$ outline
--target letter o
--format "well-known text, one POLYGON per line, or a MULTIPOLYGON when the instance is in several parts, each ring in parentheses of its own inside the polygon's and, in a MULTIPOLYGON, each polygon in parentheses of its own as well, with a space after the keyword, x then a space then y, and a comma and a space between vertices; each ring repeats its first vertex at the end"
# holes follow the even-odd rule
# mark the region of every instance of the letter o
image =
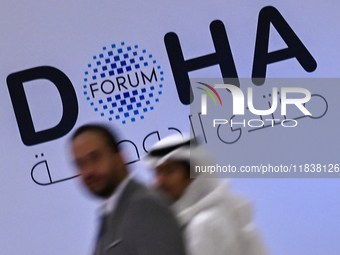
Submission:
POLYGON ((258 119, 252 119, 248 121, 248 126, 253 127, 261 127, 265 124, 264 123, 262 120, 258 119), (261 123, 262 124, 258 126, 254 126, 250 125, 250 121, 251 123, 253 121, 260 121, 261 123))
POLYGON ((106 94, 110 94, 114 91, 115 87, 113 82, 109 80, 104 80, 101 84, 101 88, 102 92, 106 94), (111 85, 111 90, 109 91, 104 90, 104 84, 106 83, 110 83, 111 85))
POLYGON ((285 127, 294 127, 298 125, 296 124, 298 124, 296 120, 292 119, 285 119, 287 120, 283 120, 281 123, 282 126, 285 127), (293 126, 288 126, 287 124, 287 126, 282 123, 286 122, 287 121, 294 121, 295 123, 295 125, 293 126))

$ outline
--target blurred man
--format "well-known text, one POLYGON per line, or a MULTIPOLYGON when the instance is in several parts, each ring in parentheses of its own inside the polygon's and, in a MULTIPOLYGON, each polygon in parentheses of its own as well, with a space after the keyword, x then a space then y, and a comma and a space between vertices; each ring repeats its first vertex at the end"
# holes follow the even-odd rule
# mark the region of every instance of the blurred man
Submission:
POLYGON ((252 214, 250 205, 245 199, 236 196, 227 191, 226 183, 216 179, 200 178, 190 178, 190 163, 193 167, 196 165, 202 166, 209 165, 211 160, 206 151, 199 147, 190 145, 190 139, 184 139, 180 134, 163 139, 154 145, 145 159, 156 169, 155 180, 155 186, 163 192, 172 203, 172 208, 176 215, 184 232, 185 243, 188 249, 187 253, 191 255, 262 255, 266 253, 258 236, 258 234, 252 223, 252 214))
POLYGON ((109 130, 102 126, 96 125, 86 125, 77 129, 72 138, 72 147, 74 158, 84 184, 92 194, 106 200, 102 208, 102 220, 94 253, 95 255, 104 254, 127 255, 178 255, 185 254, 183 246, 179 227, 175 218, 167 207, 144 187, 133 180, 129 178, 127 169, 123 158, 117 146, 117 142, 115 137, 109 130))

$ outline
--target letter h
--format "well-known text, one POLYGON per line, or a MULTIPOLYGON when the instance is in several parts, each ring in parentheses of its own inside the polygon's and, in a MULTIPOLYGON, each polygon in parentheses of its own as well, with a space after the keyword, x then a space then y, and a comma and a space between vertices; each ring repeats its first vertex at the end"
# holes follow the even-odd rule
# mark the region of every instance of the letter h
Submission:
POLYGON ((194 98, 190 82, 188 72, 196 70, 215 65, 219 65, 225 83, 235 85, 239 88, 239 83, 236 69, 224 24, 220 20, 215 20, 210 25, 211 34, 216 52, 211 54, 206 55, 191 59, 185 60, 183 55, 178 36, 172 32, 165 34, 164 40, 166 48, 173 74, 179 97, 180 101, 185 105, 191 104, 194 98))

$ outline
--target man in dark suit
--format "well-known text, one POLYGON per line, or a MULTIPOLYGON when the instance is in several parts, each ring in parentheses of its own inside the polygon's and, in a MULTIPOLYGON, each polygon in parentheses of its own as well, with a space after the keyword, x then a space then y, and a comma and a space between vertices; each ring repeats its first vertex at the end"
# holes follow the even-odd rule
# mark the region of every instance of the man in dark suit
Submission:
POLYGON ((83 182, 90 192, 106 200, 102 208, 102 220, 94 253, 95 255, 104 254, 127 255, 180 255, 185 254, 180 229, 175 218, 170 211, 168 207, 159 200, 147 189, 130 178, 123 158, 117 146, 117 142, 115 136, 105 127, 98 125, 84 125, 76 130, 72 138, 72 148, 75 160, 83 182))

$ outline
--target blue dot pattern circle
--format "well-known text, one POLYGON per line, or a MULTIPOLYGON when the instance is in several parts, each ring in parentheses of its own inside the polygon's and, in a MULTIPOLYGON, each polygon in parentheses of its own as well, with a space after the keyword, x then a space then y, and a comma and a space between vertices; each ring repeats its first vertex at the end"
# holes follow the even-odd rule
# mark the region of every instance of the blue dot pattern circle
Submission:
POLYGON ((103 51, 99 54, 94 56, 92 60, 87 66, 85 73, 84 83, 83 87, 85 96, 96 113, 110 121, 119 121, 123 124, 130 122, 135 122, 140 119, 143 120, 148 112, 154 110, 155 104, 159 102, 161 98, 164 79, 161 67, 154 58, 152 54, 148 53, 145 49, 140 50, 139 45, 127 46, 122 41, 119 45, 113 44, 109 47, 102 47, 103 51))

